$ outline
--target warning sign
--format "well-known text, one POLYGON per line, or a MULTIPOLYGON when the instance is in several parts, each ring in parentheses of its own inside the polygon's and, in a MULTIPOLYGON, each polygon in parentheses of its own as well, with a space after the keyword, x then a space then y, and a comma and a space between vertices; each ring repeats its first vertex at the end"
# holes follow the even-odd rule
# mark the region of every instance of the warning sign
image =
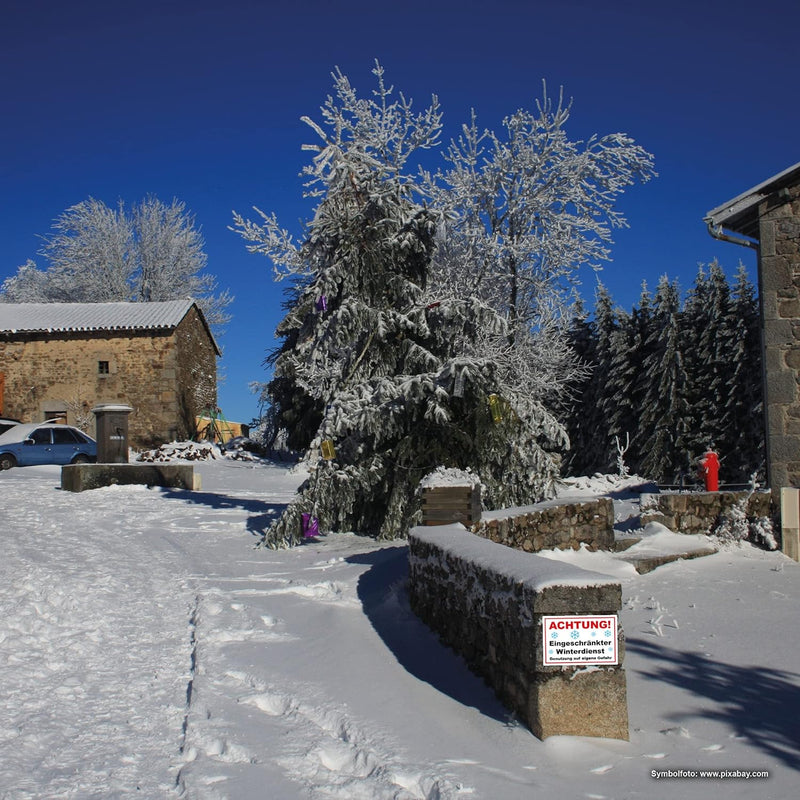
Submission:
POLYGON ((604 615, 602 616, 546 616, 542 618, 543 632, 543 665, 618 665, 617 626, 617 615, 604 615))

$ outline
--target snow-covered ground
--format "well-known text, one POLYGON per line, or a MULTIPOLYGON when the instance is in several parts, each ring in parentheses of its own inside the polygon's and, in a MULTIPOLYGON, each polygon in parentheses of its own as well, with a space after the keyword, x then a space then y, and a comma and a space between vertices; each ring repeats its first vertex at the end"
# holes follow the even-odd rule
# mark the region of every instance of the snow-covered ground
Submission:
POLYGON ((403 542, 380 544, 350 535, 332 535, 287 552, 254 549, 258 533, 293 493, 300 477, 279 466, 222 460, 195 464, 204 479, 200 493, 119 486, 77 494, 61 492, 58 467, 15 469, 0 475, 0 798, 230 798, 234 800, 477 798, 500 800, 535 797, 584 798, 787 798, 796 796, 800 764, 800 567, 779 554, 741 545, 698 560, 675 562, 640 577, 629 564, 600 553, 552 554, 618 576, 622 583, 631 742, 569 737, 539 741, 507 714, 487 688, 410 613, 405 593, 406 553, 403 542), (682 770, 768 770, 768 779, 658 779, 654 774, 682 770))

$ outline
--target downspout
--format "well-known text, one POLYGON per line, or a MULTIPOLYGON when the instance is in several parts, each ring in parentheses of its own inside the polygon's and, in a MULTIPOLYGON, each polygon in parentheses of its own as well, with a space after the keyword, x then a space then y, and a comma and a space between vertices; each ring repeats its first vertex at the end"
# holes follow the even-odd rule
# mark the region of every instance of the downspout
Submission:
POLYGON ((713 238, 753 249, 758 250, 760 244, 749 240, 737 237, 724 233, 721 226, 714 227, 711 218, 706 219, 709 234, 713 237, 713 238))
MULTIPOLYGON (((760 324, 762 384, 762 398, 764 433, 765 457, 765 476, 767 485, 771 487, 772 483, 771 470, 771 449, 769 431, 767 392, 766 352, 765 340, 762 280, 759 254, 758 259, 759 263, 757 268, 758 280, 758 295, 760 324)), ((708 232, 713 238, 753 249, 759 251, 760 244, 747 239, 732 236, 723 232, 721 225, 714 227, 711 216, 703 220, 707 223, 708 232)))

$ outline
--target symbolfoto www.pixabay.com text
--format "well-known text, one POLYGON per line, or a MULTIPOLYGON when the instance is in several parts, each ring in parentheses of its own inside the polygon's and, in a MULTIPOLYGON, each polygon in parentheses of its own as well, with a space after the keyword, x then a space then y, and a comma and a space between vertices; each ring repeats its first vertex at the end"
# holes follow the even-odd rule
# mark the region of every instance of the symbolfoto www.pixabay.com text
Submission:
POLYGON ((744 780, 769 778, 769 772, 764 770, 711 770, 689 769, 677 769, 657 770, 653 769, 650 774, 653 779, 713 779, 717 780, 736 779, 744 780))

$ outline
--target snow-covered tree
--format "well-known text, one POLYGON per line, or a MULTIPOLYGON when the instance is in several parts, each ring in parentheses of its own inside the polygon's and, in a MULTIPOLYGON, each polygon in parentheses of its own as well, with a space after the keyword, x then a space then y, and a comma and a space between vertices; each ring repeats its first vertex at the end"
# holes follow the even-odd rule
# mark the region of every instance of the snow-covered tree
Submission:
POLYGON ((725 455, 724 467, 733 482, 744 482, 755 470, 765 475, 765 426, 763 402, 761 338, 760 340, 760 314, 754 288, 748 278, 744 265, 740 263, 730 301, 730 316, 732 320, 732 350, 729 356, 732 366, 726 405, 726 418, 731 419, 733 427, 725 455))
POLYGON ((732 292, 722 268, 716 263, 701 268, 682 306, 677 286, 662 277, 654 299, 644 286, 639 302, 630 313, 619 311, 615 317, 611 298, 602 287, 598 290, 593 320, 582 327, 582 351, 595 353, 595 366, 588 381, 578 387, 584 400, 572 407, 569 429, 571 439, 585 444, 589 453, 568 463, 581 465, 586 472, 610 469, 617 439, 623 443, 630 434, 630 447, 625 460, 632 470, 667 483, 694 478, 698 458, 710 444, 720 452, 724 482, 744 483, 755 473, 764 471, 764 435, 759 314, 754 290, 741 265, 732 292))
POLYGON ((72 302, 159 301, 191 296, 200 304, 211 324, 222 324, 229 318, 226 309, 233 300, 226 290, 215 295, 216 279, 204 271, 207 263, 203 239, 192 215, 186 211, 185 204, 177 200, 168 205, 154 197, 147 197, 127 211, 121 200, 115 209, 92 197, 67 209, 56 219, 40 253, 48 260, 48 267, 41 271, 31 259, 19 268, 16 275, 6 280, 0 289, 0 302, 72 302))
POLYGON ((573 387, 573 401, 568 408, 566 416, 570 447, 566 469, 572 475, 592 474, 598 471, 606 471, 611 467, 610 452, 612 438, 609 423, 618 400, 607 393, 611 380, 614 352, 611 345, 616 341, 618 321, 611 297, 606 287, 599 280, 595 293, 595 307, 593 319, 588 321, 579 316, 574 320, 570 333, 570 344, 576 354, 588 368, 586 376, 573 387))
POLYGON ((640 423, 648 381, 644 366, 648 353, 652 330, 652 299, 647 286, 643 282, 638 305, 628 313, 618 312, 618 327, 611 339, 611 364, 608 381, 603 396, 603 408, 607 412, 609 444, 607 460, 614 460, 616 451, 615 438, 625 441, 629 437, 630 445, 625 459, 634 472, 638 472, 643 452, 648 444, 642 440, 640 423))
POLYGON ((296 498, 264 538, 272 545, 292 543, 302 537, 302 514, 312 514, 326 530, 352 530, 382 536, 403 536, 419 505, 414 491, 422 478, 438 466, 470 468, 480 476, 488 503, 499 505, 540 499, 558 472, 553 452, 566 446, 562 428, 535 398, 516 406, 503 365, 511 331, 507 319, 475 292, 429 293, 429 272, 443 216, 420 203, 410 159, 438 141, 441 122, 436 98, 421 114, 384 82, 382 67, 376 65, 377 86, 371 98, 361 98, 341 71, 334 72, 334 93, 322 107, 322 124, 304 117, 320 141, 305 147, 316 153, 305 171, 310 195, 321 198, 299 246, 273 215, 261 214, 258 224, 235 214, 235 227, 249 243, 249 250, 270 256, 278 276, 286 275, 295 280, 295 295, 277 332, 285 339, 275 359, 275 374, 269 388, 284 424, 303 425, 302 414, 312 413, 320 419, 308 443, 307 458, 313 471, 296 498))
POLYGON ((581 266, 597 266, 609 258, 612 229, 627 225, 623 215, 614 206, 620 194, 637 180, 646 181, 653 173, 652 156, 625 134, 617 133, 582 141, 571 140, 565 131, 572 107, 560 97, 554 104, 545 91, 534 111, 522 109, 504 119, 502 135, 478 127, 475 114, 445 153, 449 167, 435 175, 426 174, 426 187, 436 206, 444 209, 451 252, 446 264, 446 282, 435 272, 434 281, 451 284, 455 281, 508 317, 509 344, 520 351, 514 354, 518 366, 536 361, 532 372, 551 393, 576 378, 565 337, 577 274, 581 266))
POLYGON ((687 438, 689 423, 686 395, 686 377, 683 360, 680 313, 681 302, 678 284, 663 276, 659 282, 653 304, 651 332, 643 365, 646 382, 640 418, 640 472, 656 480, 668 483, 677 483, 681 472, 689 471, 687 438))

